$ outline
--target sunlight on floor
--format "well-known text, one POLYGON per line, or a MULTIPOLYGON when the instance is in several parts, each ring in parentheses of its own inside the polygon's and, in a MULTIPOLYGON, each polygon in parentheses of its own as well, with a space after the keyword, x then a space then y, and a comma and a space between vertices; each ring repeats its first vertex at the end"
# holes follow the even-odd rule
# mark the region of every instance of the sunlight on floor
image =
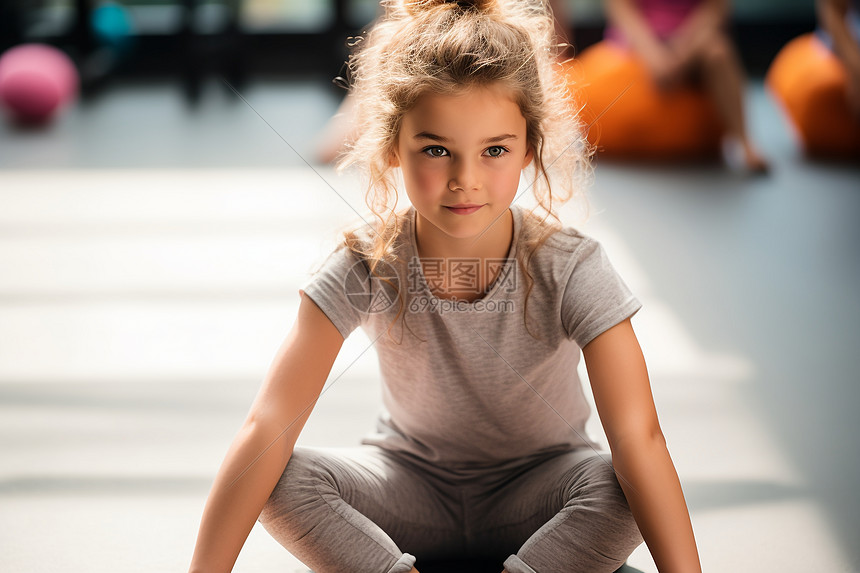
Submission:
MULTIPOLYGON (((192 545, 207 485, 297 310, 299 283, 336 241, 338 230, 365 210, 354 180, 304 169, 0 171, 0 268, 15 269, 0 276, 0 415, 4 467, 0 472, 0 538, 12 569, 31 570, 36 555, 51 554, 43 569, 102 570, 90 561, 137 560, 134 571, 182 568, 192 545), (171 549, 163 555, 145 548, 161 545, 171 549), (33 540, 49 538, 47 548, 33 540), (160 403, 159 390, 171 392, 160 403)), ((820 509, 808 495, 812 487, 784 456, 750 404, 749 387, 758 375, 751 357, 703 346, 654 287, 622 238, 598 214, 582 228, 603 242, 615 266, 645 306, 633 321, 647 359, 661 422, 686 491, 706 570, 749 571, 751 561, 766 564, 764 571, 845 570, 846 559, 833 541, 820 509)), ((302 444, 353 444, 372 422, 379 402, 375 355, 362 331, 348 338, 330 376, 330 386, 303 433, 302 444)), ((236 571, 300 567, 257 527, 241 556, 236 571)), ((644 545, 633 554, 629 564, 646 573, 656 571, 644 545)), ((593 418, 588 429, 602 440, 599 420, 593 418)))

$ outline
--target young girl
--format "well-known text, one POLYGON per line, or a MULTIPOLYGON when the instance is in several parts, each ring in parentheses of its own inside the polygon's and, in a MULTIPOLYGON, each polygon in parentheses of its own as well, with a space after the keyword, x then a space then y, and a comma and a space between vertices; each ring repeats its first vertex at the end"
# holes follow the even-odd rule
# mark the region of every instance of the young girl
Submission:
POLYGON ((743 68, 730 39, 723 28, 728 16, 729 0, 606 0, 608 22, 607 37, 632 49, 644 62, 658 86, 664 89, 671 89, 694 78, 700 78, 715 105, 727 132, 726 146, 727 160, 734 162, 734 156, 738 156, 738 163, 751 172, 758 173, 768 170, 768 164, 749 137, 745 123, 743 100, 743 68))
POLYGON ((612 269, 599 243, 554 220, 553 210, 570 195, 585 161, 581 135, 565 94, 565 78, 556 71, 552 18, 543 4, 521 0, 466 2, 412 0, 389 5, 352 60, 359 136, 345 162, 362 164, 369 172, 368 203, 376 217, 351 233, 302 289, 298 316, 216 478, 203 517, 190 571, 229 571, 256 519, 286 548, 317 573, 415 573, 429 560, 490 558, 508 573, 615 572, 644 538, 661 572, 701 570, 685 501, 656 416, 645 364, 629 319, 641 306, 612 269), (375 431, 357 447, 338 449, 294 447, 345 338, 361 325, 378 351, 385 409, 375 431), (576 371, 583 352, 597 406, 612 453, 598 452, 584 431, 589 412, 576 371), (514 202, 523 172, 539 207, 528 211, 514 202), (412 205, 397 210, 398 176, 412 205))

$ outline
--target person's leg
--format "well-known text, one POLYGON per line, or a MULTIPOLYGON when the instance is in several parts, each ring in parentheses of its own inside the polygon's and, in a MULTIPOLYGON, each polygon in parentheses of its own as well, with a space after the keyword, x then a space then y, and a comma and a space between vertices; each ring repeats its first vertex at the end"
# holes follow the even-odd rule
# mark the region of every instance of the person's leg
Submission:
MULTIPOLYGON (((743 100, 744 90, 744 74, 742 64, 730 39, 723 33, 709 34, 709 41, 698 45, 695 54, 699 64, 704 85, 710 95, 725 126, 728 138, 727 144, 731 153, 731 146, 738 146, 744 167, 754 172, 762 172, 768 170, 768 164, 751 140, 747 131, 743 100)), ((731 162, 731 156, 726 158, 731 162)))
POLYGON ((405 573, 412 571, 416 555, 440 552, 455 544, 458 536, 456 517, 451 505, 437 489, 428 483, 428 477, 411 465, 379 448, 367 446, 346 449, 296 448, 282 476, 258 519, 273 537, 295 556, 317 573, 339 573, 346 571, 405 573))
POLYGON ((487 492, 472 499, 473 523, 470 537, 476 551, 497 556, 508 555, 503 564, 507 573, 595 573, 616 571, 641 542, 642 538, 616 477, 608 454, 599 455, 589 448, 554 456, 516 470, 506 478, 487 483, 487 492))

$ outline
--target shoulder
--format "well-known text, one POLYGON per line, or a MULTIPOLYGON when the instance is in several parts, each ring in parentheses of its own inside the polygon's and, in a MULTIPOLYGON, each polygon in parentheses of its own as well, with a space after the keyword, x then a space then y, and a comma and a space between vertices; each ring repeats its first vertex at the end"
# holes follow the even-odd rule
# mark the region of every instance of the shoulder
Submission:
POLYGON ((409 251, 409 238, 401 219, 396 227, 389 227, 381 231, 363 220, 349 225, 343 229, 330 249, 321 258, 312 274, 326 272, 333 275, 348 276, 355 281, 367 281, 371 275, 398 276, 404 271, 406 256, 409 251))
POLYGON ((536 214, 523 210, 523 232, 522 243, 524 250, 533 251, 532 256, 535 266, 569 271, 578 261, 589 256, 601 247, 599 242, 595 239, 572 226, 557 222, 553 223, 543 222, 536 214))
POLYGON ((343 230, 339 246, 348 248, 360 258, 368 259, 377 258, 387 259, 392 255, 408 247, 410 240, 411 224, 410 209, 406 208, 398 212, 389 214, 385 221, 381 222, 378 215, 366 214, 343 230), (379 249, 380 245, 384 247, 380 253, 379 249))
POLYGON ((596 248, 599 244, 597 240, 573 227, 566 226, 556 230, 549 236, 544 246, 547 246, 547 252, 554 256, 560 256, 568 260, 581 254, 586 251, 596 248))

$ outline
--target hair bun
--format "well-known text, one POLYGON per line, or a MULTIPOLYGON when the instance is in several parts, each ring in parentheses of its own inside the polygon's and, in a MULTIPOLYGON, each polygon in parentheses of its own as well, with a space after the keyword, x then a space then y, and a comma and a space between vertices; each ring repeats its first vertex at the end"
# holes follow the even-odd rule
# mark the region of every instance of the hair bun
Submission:
POLYGON ((414 13, 433 8, 437 6, 450 5, 455 5, 464 10, 489 11, 497 4, 496 0, 403 0, 402 4, 408 13, 414 13))

